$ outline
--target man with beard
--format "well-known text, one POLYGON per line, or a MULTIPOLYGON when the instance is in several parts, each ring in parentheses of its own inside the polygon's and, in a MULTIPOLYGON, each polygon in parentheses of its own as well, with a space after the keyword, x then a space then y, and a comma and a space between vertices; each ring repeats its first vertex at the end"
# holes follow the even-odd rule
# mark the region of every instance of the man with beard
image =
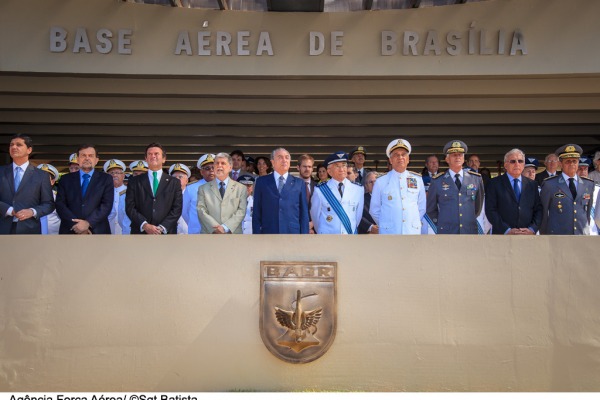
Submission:
POLYGON ((198 192, 200 187, 205 184, 214 180, 215 178, 214 161, 215 155, 208 153, 200 157, 197 163, 197 166, 200 171, 203 178, 200 180, 189 185, 183 195, 183 211, 182 215, 188 226, 188 234, 201 234, 201 224, 199 219, 197 206, 198 200, 198 192))
POLYGON ((235 181, 229 176, 232 169, 232 157, 226 153, 219 153, 215 156, 214 163, 216 179, 204 185, 199 188, 197 209, 202 227, 201 233, 206 234, 227 234, 231 233, 242 234, 242 222, 246 213, 247 199, 247 190, 244 185, 235 181))
POLYGON ((59 234, 111 234, 108 217, 113 207, 114 193, 113 179, 110 175, 102 171, 95 171, 94 168, 99 160, 95 146, 87 144, 82 144, 77 153, 80 170, 63 176, 60 181, 56 201, 56 208, 61 221, 59 234))

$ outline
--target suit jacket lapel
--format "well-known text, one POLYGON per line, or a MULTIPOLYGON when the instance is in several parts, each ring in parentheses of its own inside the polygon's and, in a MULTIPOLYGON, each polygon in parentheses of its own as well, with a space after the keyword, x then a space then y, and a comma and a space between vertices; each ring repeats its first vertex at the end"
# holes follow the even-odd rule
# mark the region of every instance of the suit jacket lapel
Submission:
POLYGON ((215 179, 209 183, 210 185, 211 190, 215 196, 218 200, 220 203, 222 200, 221 195, 218 188, 218 184, 216 179, 215 179))
POLYGON ((146 174, 142 175, 139 176, 144 178, 142 179, 141 180, 141 185, 143 189, 149 195, 147 196, 153 197, 153 193, 152 188, 149 181, 149 176, 147 172, 146 174))
MULTIPOLYGON (((510 193, 511 198, 516 202, 518 203, 514 189, 511 185, 510 182, 510 178, 509 178, 507 173, 504 174, 503 182, 506 191, 510 193)), ((522 185, 521 195, 522 195, 524 188, 524 180, 522 180, 522 185)))
MULTIPOLYGON (((27 168, 23 173, 19 187, 16 191, 17 194, 22 189, 24 185, 32 176, 34 167, 30 164, 29 164, 27 168)), ((13 193, 15 192, 14 187, 14 170, 12 170, 13 174, 11 174, 12 176, 13 193)))
POLYGON ((156 197, 160 194, 165 190, 166 190, 166 187, 169 183, 171 179, 175 179, 173 178, 164 172, 163 173, 159 182, 159 185, 157 190, 156 197))
POLYGON ((99 177, 99 172, 95 170, 90 179, 90 181, 86 190, 85 196, 83 197, 84 199, 88 197, 90 192, 94 191, 93 190, 93 187, 95 187, 98 181, 99 177))
POLYGON ((14 182, 14 172, 13 165, 11 162, 6 169, 4 171, 7 182, 9 182, 9 188, 12 194, 14 195, 15 191, 14 182))

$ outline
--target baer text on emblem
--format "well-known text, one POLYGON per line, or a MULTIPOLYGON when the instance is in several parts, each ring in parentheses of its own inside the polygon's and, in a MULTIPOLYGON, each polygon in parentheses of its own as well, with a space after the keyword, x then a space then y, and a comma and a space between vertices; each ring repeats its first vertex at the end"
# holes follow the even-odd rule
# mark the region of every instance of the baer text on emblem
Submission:
POLYGON ((260 331, 262 340, 269 351, 281 360, 293 363, 304 363, 313 361, 320 357, 329 349, 335 336, 337 317, 336 292, 337 262, 268 262, 262 261, 261 266, 260 331))

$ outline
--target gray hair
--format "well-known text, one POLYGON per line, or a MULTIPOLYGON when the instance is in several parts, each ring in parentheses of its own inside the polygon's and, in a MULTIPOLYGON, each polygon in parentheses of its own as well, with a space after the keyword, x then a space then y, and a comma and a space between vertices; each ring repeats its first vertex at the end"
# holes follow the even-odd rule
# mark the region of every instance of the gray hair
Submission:
POLYGON ((280 151, 284 151, 291 155, 285 148, 281 147, 274 149, 271 154, 271 160, 274 160, 276 152, 280 151))
POLYGON ((525 155, 523 151, 517 148, 514 148, 505 154, 504 158, 504 162, 505 164, 508 160, 508 157, 514 154, 520 154, 523 158, 524 161, 525 159, 525 155))
POLYGON ((544 162, 548 162, 549 158, 553 156, 557 157, 558 158, 555 153, 551 153, 547 155, 546 154, 546 158, 545 156, 544 162))
POLYGON ((218 158, 225 158, 230 166, 232 165, 232 157, 228 154, 223 152, 219 152, 221 153, 216 154, 215 158, 215 162, 218 158))
POLYGON ((364 175, 363 182, 366 182, 368 179, 370 175, 376 175, 376 179, 377 179, 378 175, 376 171, 370 170, 364 175))

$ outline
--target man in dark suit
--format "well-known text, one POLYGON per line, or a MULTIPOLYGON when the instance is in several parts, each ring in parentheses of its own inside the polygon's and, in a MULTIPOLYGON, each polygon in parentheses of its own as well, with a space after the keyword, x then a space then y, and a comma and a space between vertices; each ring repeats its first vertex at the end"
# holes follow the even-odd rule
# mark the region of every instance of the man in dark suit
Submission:
POLYGON ((536 180, 539 186, 541 187, 545 179, 555 176, 560 175, 557 171, 559 164, 559 160, 556 154, 550 153, 545 157, 544 164, 546 168, 545 170, 538 174, 536 174, 536 180))
POLYGON ((364 167, 365 162, 367 157, 366 148, 362 146, 357 146, 349 153, 350 159, 354 164, 356 168, 357 175, 356 183, 363 184, 367 172, 371 171, 364 167))
POLYGON ((290 153, 281 147, 273 151, 271 158, 274 173, 261 177, 256 180, 254 192, 254 205, 252 218, 253 234, 278 234, 309 233, 309 225, 308 206, 305 183, 300 179, 292 176, 289 172, 291 161, 290 153))
POLYGON ((371 202, 371 196, 374 185, 377 178, 376 172, 369 170, 364 177, 364 204, 362 218, 359 224, 358 229, 359 234, 379 234, 379 229, 377 224, 371 215, 369 211, 371 202))
POLYGON ((166 160, 166 155, 162 146, 158 142, 147 145, 145 159, 148 164, 148 173, 131 178, 128 185, 126 200, 126 212, 131 221, 131 234, 177 234, 177 223, 182 214, 183 199, 180 181, 163 172, 162 167, 166 160))
POLYGON ((538 231, 542 216, 542 208, 537 183, 521 175, 525 164, 525 155, 520 149, 513 149, 504 155, 504 167, 507 173, 491 180, 486 190, 485 203, 486 216, 492 225, 492 234, 533 235, 538 231))
POLYGON ((80 170, 63 176, 60 181, 56 201, 56 208, 61 221, 59 234, 111 234, 108 218, 113 206, 114 195, 112 176, 102 171, 95 171, 94 168, 99 160, 95 146, 83 143, 77 151, 80 170))
POLYGON ((41 234, 40 218, 51 213, 55 209, 51 186, 47 174, 41 170, 33 167, 29 162, 29 156, 32 151, 32 140, 28 135, 18 134, 12 137, 9 148, 9 152, 13 161, 10 165, 3 166, 0 172, 0 234, 41 234))

